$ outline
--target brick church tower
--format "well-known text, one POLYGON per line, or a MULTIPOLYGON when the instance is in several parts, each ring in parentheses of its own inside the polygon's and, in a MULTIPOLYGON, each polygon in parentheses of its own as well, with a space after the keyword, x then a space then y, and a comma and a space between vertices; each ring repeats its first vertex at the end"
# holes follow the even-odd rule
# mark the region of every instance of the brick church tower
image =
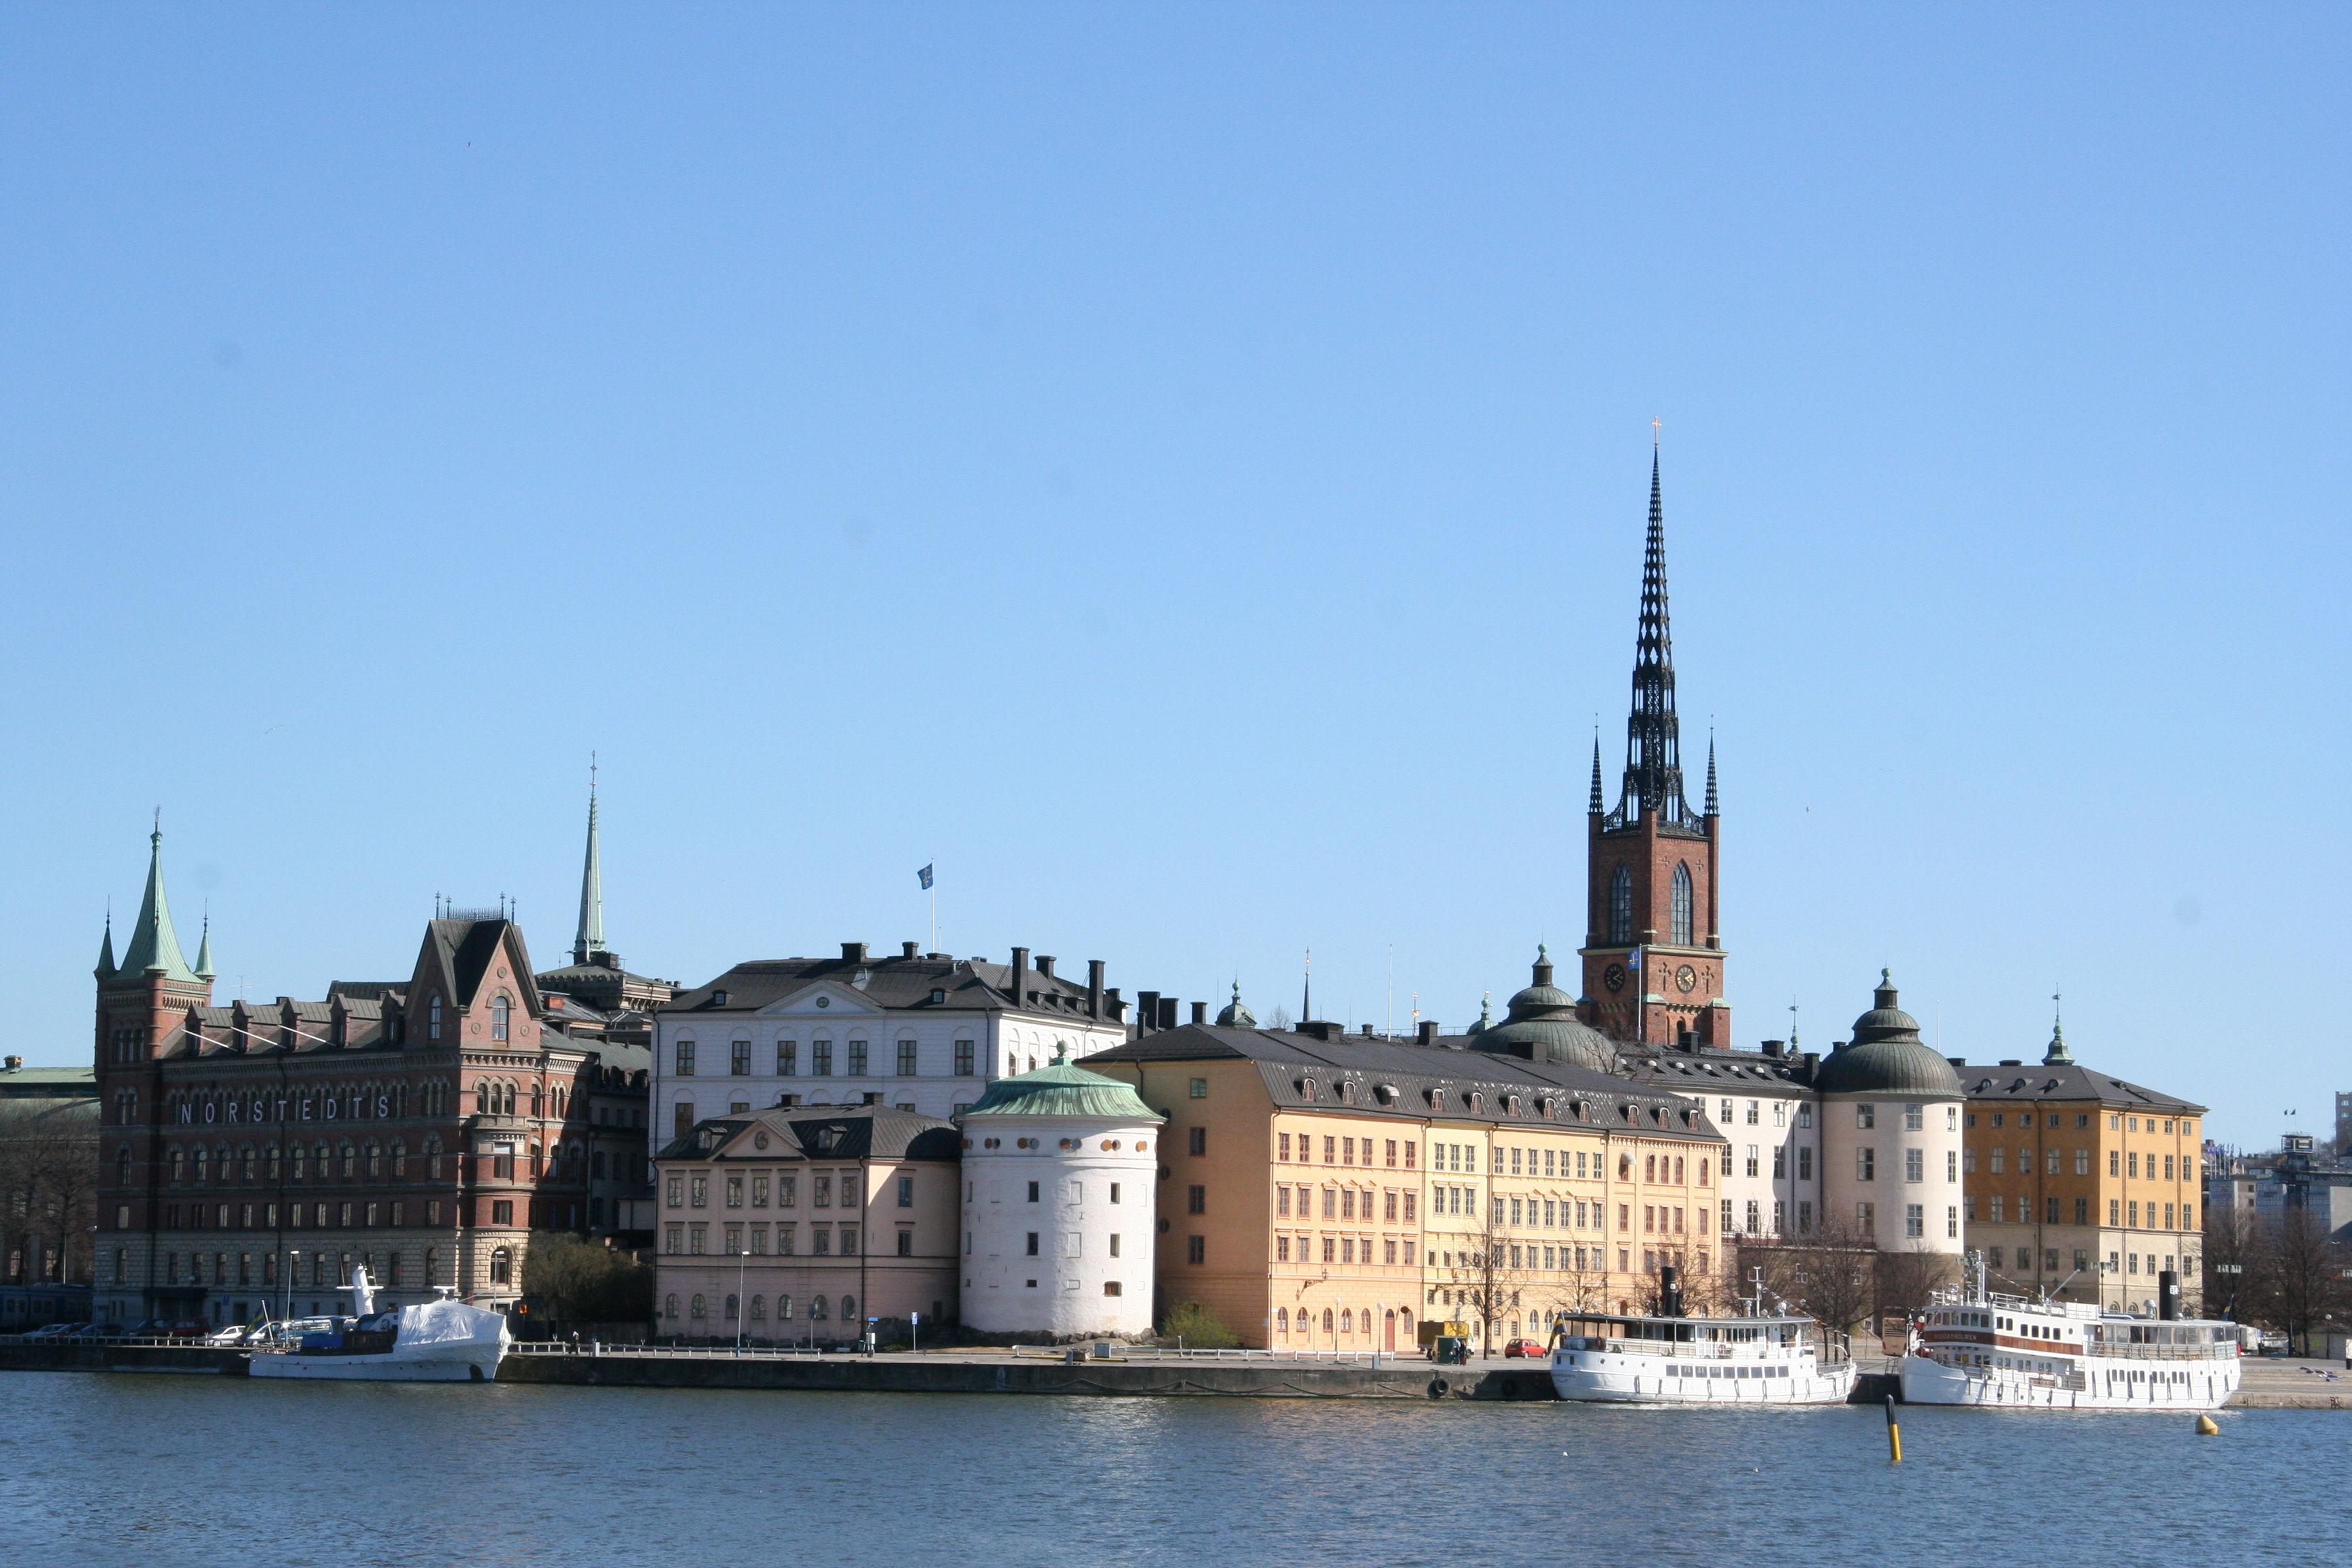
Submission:
POLYGON ((1626 763, 1619 802, 1605 811, 1599 742, 1596 737, 1589 805, 1588 914, 1579 1012, 1586 1022, 1619 1040, 1667 1046, 1684 1039, 1725 1049, 1730 1046, 1729 1005, 1724 995, 1717 876, 1720 825, 1712 742, 1709 746, 1705 809, 1695 814, 1685 796, 1672 660, 1658 462, 1655 452, 1626 763))

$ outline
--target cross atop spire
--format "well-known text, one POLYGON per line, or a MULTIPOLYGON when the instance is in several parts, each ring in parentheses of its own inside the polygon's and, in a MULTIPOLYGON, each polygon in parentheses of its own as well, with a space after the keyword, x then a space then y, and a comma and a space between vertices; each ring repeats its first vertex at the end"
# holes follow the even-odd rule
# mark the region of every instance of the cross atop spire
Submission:
POLYGON ((1610 826, 1629 826, 1643 814, 1655 814, 1662 822, 1682 825, 1696 821, 1685 797, 1681 771, 1664 543, 1661 473, 1658 455, 1654 451, 1635 666, 1628 725, 1627 760, 1621 799, 1610 820, 1610 826))
POLYGON ((592 752, 591 786, 583 875, 578 926, 572 951, 573 963, 584 965, 607 952, 602 918, 600 856, 595 753, 592 752))

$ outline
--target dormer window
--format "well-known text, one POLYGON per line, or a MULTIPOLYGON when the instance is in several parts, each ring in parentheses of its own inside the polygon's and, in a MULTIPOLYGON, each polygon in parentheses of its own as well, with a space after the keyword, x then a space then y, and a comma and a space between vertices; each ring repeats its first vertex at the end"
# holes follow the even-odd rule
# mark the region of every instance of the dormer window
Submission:
POLYGON ((930 1003, 935 1005, 944 1004, 947 994, 945 989, 934 987, 930 993, 930 1003))
POLYGON ((725 1006, 729 1005, 729 992, 724 989, 715 989, 711 994, 711 1004, 716 1006, 725 1006))
POLYGON ((509 1037, 511 1008, 511 999, 503 992, 494 998, 491 1007, 491 1037, 494 1041, 507 1041, 509 1037))

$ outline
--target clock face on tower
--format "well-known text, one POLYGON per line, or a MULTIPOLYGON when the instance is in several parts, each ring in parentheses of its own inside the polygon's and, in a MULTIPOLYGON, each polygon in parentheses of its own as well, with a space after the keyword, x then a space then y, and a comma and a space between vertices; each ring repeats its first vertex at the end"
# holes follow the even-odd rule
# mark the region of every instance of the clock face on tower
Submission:
POLYGON ((1682 993, 1691 993, 1696 983, 1696 974, 1692 967, 1686 964, 1680 967, 1675 973, 1675 984, 1682 993))
POLYGON ((1602 975, 1603 985, 1612 993, 1619 992, 1623 988, 1627 977, 1625 970, 1622 963, 1611 963, 1605 969, 1602 975))

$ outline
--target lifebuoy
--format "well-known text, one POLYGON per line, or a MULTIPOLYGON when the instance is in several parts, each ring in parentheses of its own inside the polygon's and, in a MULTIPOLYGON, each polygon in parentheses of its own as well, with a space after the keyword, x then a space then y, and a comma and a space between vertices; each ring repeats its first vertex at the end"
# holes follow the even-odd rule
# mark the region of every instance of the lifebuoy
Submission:
POLYGON ((1443 1398, 1448 1392, 1448 1383, 1442 1377, 1433 1377, 1428 1386, 1429 1396, 1433 1398, 1443 1398))

